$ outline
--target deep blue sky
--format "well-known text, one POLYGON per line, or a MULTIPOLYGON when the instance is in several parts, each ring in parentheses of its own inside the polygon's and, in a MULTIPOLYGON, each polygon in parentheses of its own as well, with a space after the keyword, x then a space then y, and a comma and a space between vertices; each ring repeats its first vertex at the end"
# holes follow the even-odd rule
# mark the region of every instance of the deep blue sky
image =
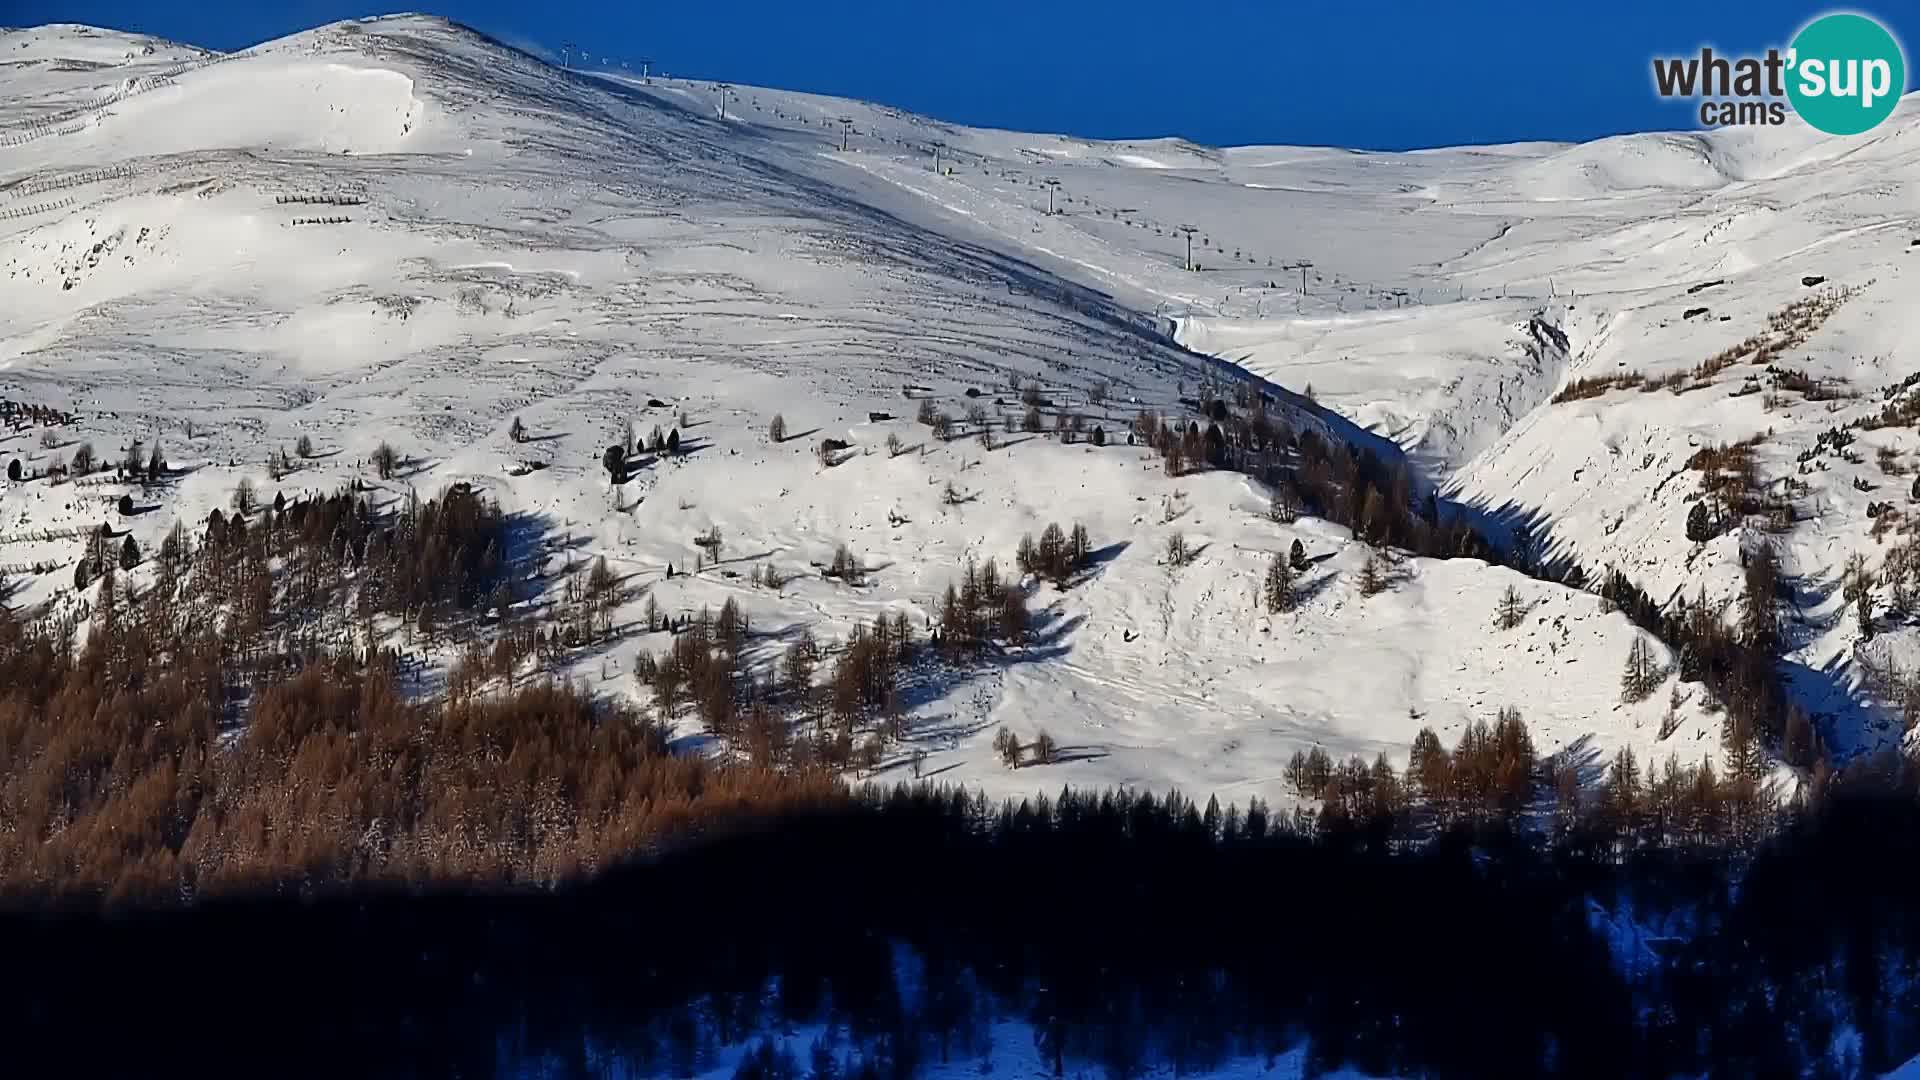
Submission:
MULTIPOLYGON (((1286 143, 1395 148, 1535 139, 1583 139, 1625 131, 1698 126, 1691 108, 1654 98, 1648 66, 1653 55, 1684 55, 1707 43, 1732 53, 1785 44, 1799 26, 1829 5, 1781 0, 1214 0, 965 0, 941 5, 924 0, 707 0, 672 4, 444 0, 431 10, 521 45, 576 41, 596 55, 653 56, 669 73, 859 97, 969 124, 1116 138, 1176 134, 1213 144, 1286 143)), ((406 9, 354 0, 0 0, 0 20, 16 25, 65 20, 135 30, 213 48, 232 49, 333 20, 406 9)), ((1920 0, 1877 0, 1850 8, 1876 16, 1902 39, 1912 69, 1920 43, 1920 0)))

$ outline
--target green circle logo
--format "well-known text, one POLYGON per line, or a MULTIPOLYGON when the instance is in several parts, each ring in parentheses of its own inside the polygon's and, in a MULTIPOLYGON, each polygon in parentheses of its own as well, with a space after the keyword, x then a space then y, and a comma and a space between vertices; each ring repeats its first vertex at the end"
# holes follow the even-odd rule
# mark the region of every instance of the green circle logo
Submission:
POLYGON ((1813 127, 1830 135, 1852 135, 1868 131, 1891 114, 1906 88, 1906 74, 1902 50, 1892 34, 1874 20, 1858 14, 1844 13, 1822 16, 1804 27, 1791 43, 1787 95, 1796 111, 1813 127))

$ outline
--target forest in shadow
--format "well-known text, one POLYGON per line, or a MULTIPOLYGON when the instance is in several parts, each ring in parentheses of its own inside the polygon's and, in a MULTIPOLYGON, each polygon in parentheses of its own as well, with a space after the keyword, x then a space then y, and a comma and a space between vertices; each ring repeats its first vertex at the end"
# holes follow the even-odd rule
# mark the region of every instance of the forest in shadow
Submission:
POLYGON ((994 1025, 1016 1020, 1035 1042, 1021 1052, 1053 1074, 1129 1080, 1152 1072, 1201 1073, 1304 1049, 1309 1072, 1345 1066, 1378 1076, 1848 1076, 1888 1069, 1920 1049, 1915 979, 1920 911, 1910 900, 1920 818, 1912 797, 1841 790, 1739 859, 1653 848, 1623 860, 1574 839, 1548 846, 1515 834, 1503 819, 1458 824, 1418 847, 1360 829, 1303 833, 1261 814, 1238 815, 1231 830, 1179 797, 1076 794, 996 808, 961 792, 904 786, 722 832, 555 890, 392 888, 218 899, 166 912, 23 906, 0 918, 0 951, 15 974, 0 993, 0 1044, 14 1060, 64 1060, 110 1075, 257 1069, 316 1075, 687 1075, 728 1071, 744 1080, 904 1078, 995 1059, 994 1025))

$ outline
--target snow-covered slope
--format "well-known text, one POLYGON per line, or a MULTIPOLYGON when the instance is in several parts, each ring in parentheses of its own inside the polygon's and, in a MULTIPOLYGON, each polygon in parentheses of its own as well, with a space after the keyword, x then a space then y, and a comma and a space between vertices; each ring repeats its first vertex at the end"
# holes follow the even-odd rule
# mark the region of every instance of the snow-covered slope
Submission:
MULTIPOLYGON (((1118 436, 1139 407, 1176 410, 1207 364, 1166 336, 1315 397, 1348 437, 1370 428, 1470 500, 1546 523, 1552 542, 1590 563, 1635 560, 1647 581, 1725 593, 1739 572, 1732 539, 1692 553, 1679 535, 1684 483, 1654 488, 1691 441, 1724 440, 1741 424, 1831 423, 1804 405, 1768 417, 1729 389, 1547 404, 1564 379, 1616 368, 1690 364, 1756 330, 1816 272, 1861 288, 1807 347, 1869 386, 1896 378, 1912 338, 1899 277, 1913 204, 1913 103, 1880 136, 1845 149, 1790 131, 1734 139, 1664 136, 1400 154, 1091 140, 966 129, 882 107, 780 91, 564 71, 442 21, 411 16, 332 25, 225 57, 71 26, 0 34, 0 102, 0 396, 81 413, 77 431, 105 454, 141 439, 193 470, 131 530, 150 549, 178 517, 198 522, 247 475, 268 494, 344 486, 383 439, 417 463, 393 492, 468 480, 611 564, 670 614, 737 599, 750 614, 762 663, 803 626, 827 641, 886 611, 923 625, 965 557, 1010 563, 1020 535, 1082 521, 1100 554, 1093 574, 1067 592, 1040 587, 1041 641, 1000 660, 917 675, 906 702, 928 773, 1008 792, 1120 783, 1282 799, 1284 760, 1303 746, 1396 757, 1423 724, 1444 734, 1517 704, 1546 750, 1708 753, 1717 723, 1689 698, 1677 734, 1657 739, 1668 694, 1622 707, 1618 677, 1634 631, 1590 595, 1472 562, 1406 560, 1394 589, 1364 598, 1355 582, 1365 549, 1323 522, 1270 523, 1259 486, 1225 472, 1174 478, 1118 436), (996 448, 930 439, 903 388, 926 387, 943 410, 1017 415, 1016 378, 1116 435, 1102 448, 1013 434, 996 448), (676 426, 692 449, 615 492, 598 461, 626 427, 676 426), (1316 559, 1299 612, 1268 617, 1255 599, 1267 562, 1298 538, 1316 559), (999 725, 1058 739, 1063 761, 1008 773, 989 746, 999 725), (844 542, 876 571, 856 590, 809 572, 844 542), (305 434, 320 454, 277 486, 261 463, 305 434), (1509 583, 1531 604, 1525 626, 1496 632, 1494 604, 1509 583), (690 576, 693 537, 719 525, 725 561, 690 576), (847 460, 826 468, 812 451, 823 436, 851 443, 847 460), (793 578, 777 592, 747 584, 762 562, 793 578), (1162 556, 1175 531, 1200 553, 1175 569, 1162 556), (1709 272, 1730 281, 1696 302, 1683 290, 1709 272), (798 438, 767 440, 776 412, 798 438), (536 438, 508 439, 516 415, 536 438)), ((79 528, 98 525, 123 487, 11 483, 0 500, 0 552, 20 604, 68 602, 79 528)), ((633 654, 665 643, 636 632, 572 672, 629 695, 633 654)), ((1845 529, 1796 537, 1795 556, 1833 568, 1864 519, 1856 510, 1845 529)), ((42 469, 56 457, 30 428, 0 437, 0 456, 42 469)), ((1838 655, 1824 638, 1807 664, 1838 655)))

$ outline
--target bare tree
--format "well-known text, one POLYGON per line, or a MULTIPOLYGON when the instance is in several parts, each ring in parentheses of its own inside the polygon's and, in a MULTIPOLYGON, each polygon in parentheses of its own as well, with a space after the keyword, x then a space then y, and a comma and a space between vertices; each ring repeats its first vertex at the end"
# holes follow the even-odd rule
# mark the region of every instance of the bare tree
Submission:
POLYGON ((296 454, 303 459, 308 459, 314 457, 314 447, 309 436, 302 434, 296 442, 296 454))
POLYGON ((1019 768, 1022 758, 1022 747, 1018 739, 1008 728, 1002 727, 996 735, 993 744, 994 750, 1004 764, 1011 768, 1019 768))
POLYGON ((251 515, 255 509, 256 501, 255 490, 250 478, 242 476, 236 485, 231 496, 230 505, 235 512, 243 516, 251 515))
POLYGON ((1299 509, 1298 499, 1291 488, 1283 484, 1274 491, 1270 502, 1268 514, 1270 520, 1282 524, 1291 524, 1297 520, 1299 509))
POLYGON ((1054 762, 1057 756, 1058 750, 1057 744, 1050 734, 1043 729, 1037 735, 1031 747, 1033 759, 1037 764, 1050 764, 1054 762))
POLYGON ((1635 703, 1643 700, 1651 694, 1663 680, 1664 675, 1655 661, 1651 647, 1645 634, 1636 633, 1628 654, 1622 675, 1622 702, 1635 703))
POLYGON ((770 441, 776 444, 784 442, 787 434, 787 426, 783 414, 775 414, 769 422, 767 432, 770 441))
POLYGON ((375 449, 372 460, 378 476, 382 479, 391 479, 397 469, 399 461, 399 455, 389 443, 382 441, 375 449))

